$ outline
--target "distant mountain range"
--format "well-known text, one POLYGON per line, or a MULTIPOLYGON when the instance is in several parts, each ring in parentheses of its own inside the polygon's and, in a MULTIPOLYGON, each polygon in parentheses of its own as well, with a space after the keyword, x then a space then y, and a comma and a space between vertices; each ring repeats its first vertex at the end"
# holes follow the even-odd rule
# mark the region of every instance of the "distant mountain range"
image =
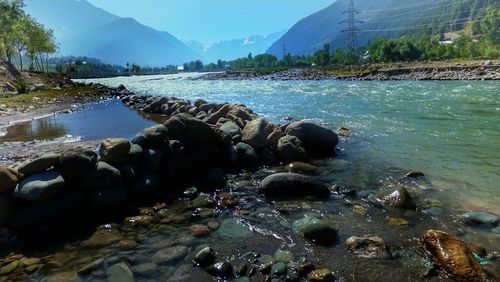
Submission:
POLYGON ((219 42, 211 45, 206 45, 202 43, 194 41, 186 41, 185 43, 198 53, 202 55, 204 62, 216 62, 218 59, 229 60, 245 57, 250 53, 254 55, 265 53, 269 47, 286 32, 276 32, 266 36, 256 35, 244 38, 237 39, 219 42))
POLYGON ((38 21, 53 30, 57 41, 60 45, 60 54, 65 55, 86 56, 100 59, 107 63, 121 65, 136 63, 145 66, 157 66, 174 65, 201 58, 198 54, 182 42, 167 32, 159 31, 141 24, 133 19, 119 17, 94 6, 85 0, 52 0, 48 1, 34 0, 26 0, 26 12, 31 15, 38 21))
MULTIPOLYGON (((358 37, 359 45, 365 45, 376 37, 393 37, 405 34, 436 34, 443 32, 461 30, 467 22, 477 21, 485 11, 486 7, 494 6, 498 7, 498 0, 363 0, 354 0, 355 6, 360 12, 355 18, 365 22, 357 24, 361 31, 358 37)), ((330 43, 332 50, 345 47, 345 36, 340 32, 346 28, 346 24, 338 24, 348 17, 344 12, 349 9, 349 0, 338 0, 328 7, 303 19, 296 24, 269 48, 269 52, 279 57, 283 56, 283 46, 293 55, 311 54, 322 48, 325 43, 330 43)))

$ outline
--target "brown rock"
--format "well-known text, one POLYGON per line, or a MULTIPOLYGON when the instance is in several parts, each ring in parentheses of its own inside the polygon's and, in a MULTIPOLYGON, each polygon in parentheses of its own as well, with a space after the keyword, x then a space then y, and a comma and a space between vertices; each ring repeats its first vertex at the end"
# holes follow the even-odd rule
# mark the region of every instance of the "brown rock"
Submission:
POLYGON ((210 233, 210 229, 206 226, 201 224, 195 224, 197 225, 192 225, 190 228, 191 234, 195 236, 202 236, 206 235, 210 233))
POLYGON ((437 264, 452 278, 459 281, 485 281, 485 274, 478 260, 473 256, 472 252, 468 246, 458 238, 441 231, 433 230, 428 230, 423 236, 421 240, 425 250, 426 250, 436 264, 437 264))
POLYGON ((377 236, 365 235, 367 236, 360 237, 352 236, 346 240, 345 244, 348 249, 359 257, 364 258, 386 258, 390 257, 387 247, 383 239, 377 236))
POLYGON ((19 175, 15 170, 5 167, 0 166, 0 193, 6 192, 10 192, 14 190, 16 186, 20 176, 19 175))
POLYGON ((334 276, 332 271, 328 269, 318 269, 311 271, 307 276, 307 280, 312 281, 334 281, 334 276))
POLYGON ((270 145, 274 145, 281 137, 279 133, 283 134, 278 126, 268 122, 267 120, 261 118, 250 121, 246 124, 242 132, 242 142, 243 142, 251 146, 255 149, 259 149, 270 145))
POLYGON ((128 139, 120 138, 109 138, 111 139, 106 139, 101 143, 99 152, 101 161, 115 163, 120 163, 126 161, 129 155, 131 145, 128 139))

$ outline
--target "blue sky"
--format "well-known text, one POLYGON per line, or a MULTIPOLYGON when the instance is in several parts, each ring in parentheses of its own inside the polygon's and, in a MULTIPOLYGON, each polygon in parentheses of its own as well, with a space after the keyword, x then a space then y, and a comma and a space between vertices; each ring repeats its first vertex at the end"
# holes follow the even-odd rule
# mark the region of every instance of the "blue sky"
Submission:
POLYGON ((94 5, 122 17, 133 17, 142 23, 160 30, 168 31, 180 39, 195 39, 201 42, 210 43, 258 34, 265 35, 273 32, 286 30, 301 19, 332 4, 336 0, 87 0, 94 5))

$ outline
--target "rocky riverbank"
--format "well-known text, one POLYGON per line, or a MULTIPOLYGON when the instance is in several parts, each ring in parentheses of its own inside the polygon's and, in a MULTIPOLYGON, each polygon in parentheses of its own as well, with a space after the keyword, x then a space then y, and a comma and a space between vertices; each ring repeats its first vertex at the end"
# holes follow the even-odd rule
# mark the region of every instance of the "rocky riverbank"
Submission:
MULTIPOLYGON (((338 185, 321 171, 333 169, 307 164, 335 158, 340 137, 350 132, 344 128, 337 132, 309 120, 291 121, 280 125, 267 122, 243 104, 215 103, 199 100, 192 102, 178 98, 136 95, 121 87, 111 91, 121 98, 124 104, 136 110, 165 116, 166 122, 143 130, 130 140, 121 138, 105 139, 96 147, 70 148, 48 153, 12 166, 0 168, 0 203, 1 243, 6 246, 5 250, 29 248, 40 233, 51 242, 67 242, 69 236, 61 230, 104 224, 82 240, 71 241, 62 248, 56 243, 56 251, 47 254, 47 250, 8 254, 0 262, 0 273, 9 280, 25 280, 38 277, 57 280, 106 279, 113 281, 127 281, 168 278, 172 281, 220 279, 246 281, 250 279, 279 279, 287 281, 332 281, 336 279, 354 280, 358 277, 389 277, 370 265, 402 267, 400 277, 440 279, 437 274, 459 280, 484 281, 486 276, 496 279, 494 270, 481 264, 497 262, 498 253, 465 242, 451 234, 429 229, 434 223, 428 216, 439 216, 440 204, 425 199, 425 176, 417 171, 401 175, 399 180, 372 191, 338 185), (367 230, 382 232, 386 228, 396 228, 402 237, 398 239, 366 234, 367 230), (409 238, 421 237, 419 242, 409 238), (422 253, 409 251, 416 248, 422 253)), ((480 224, 483 228, 498 229, 499 217, 486 213, 468 212, 459 220, 465 224, 480 224)), ((333 168, 345 170, 346 161, 339 160, 333 168)))
POLYGON ((231 71, 216 73, 208 73, 196 79, 207 80, 309 80, 336 80, 359 81, 396 80, 500 80, 500 62, 496 61, 487 61, 485 62, 435 64, 429 63, 406 65, 399 65, 378 67, 367 65, 363 67, 351 68, 332 70, 318 68, 292 69, 269 74, 265 74, 261 75, 256 72, 243 72, 231 71))

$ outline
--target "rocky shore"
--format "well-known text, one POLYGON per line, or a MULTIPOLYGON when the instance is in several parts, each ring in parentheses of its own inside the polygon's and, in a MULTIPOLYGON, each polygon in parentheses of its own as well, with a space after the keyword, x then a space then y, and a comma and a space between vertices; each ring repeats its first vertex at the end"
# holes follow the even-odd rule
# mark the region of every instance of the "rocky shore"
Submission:
MULTIPOLYGON (((72 223, 79 225, 86 221, 99 222, 118 215, 123 223, 122 228, 109 224, 100 226, 91 237, 79 243, 79 248, 98 252, 87 258, 78 257, 75 246, 67 247, 66 253, 43 256, 27 256, 17 253, 10 253, 0 260, 0 274, 11 280, 25 280, 29 277, 44 275, 55 281, 77 281, 81 279, 106 279, 110 281, 130 281, 160 278, 157 273, 168 273, 170 281, 221 279, 250 282, 250 277, 271 281, 333 281, 342 277, 320 263, 295 258, 293 253, 284 249, 262 251, 258 255, 250 252, 236 256, 222 246, 200 245, 194 248, 186 247, 191 241, 214 233, 222 240, 251 240, 251 231, 233 218, 218 220, 215 213, 227 213, 250 220, 254 213, 265 213, 264 209, 248 211, 261 200, 277 206, 289 200, 299 200, 306 206, 326 201, 332 197, 350 197, 355 191, 336 185, 329 187, 328 182, 317 176, 318 168, 307 162, 335 157, 340 136, 347 134, 349 129, 333 130, 310 120, 292 121, 279 125, 267 121, 242 104, 212 103, 203 100, 189 101, 178 98, 136 95, 121 86, 108 91, 110 95, 118 96, 125 105, 136 110, 165 116, 166 122, 143 130, 131 139, 115 138, 103 140, 96 151, 92 146, 62 149, 7 167, 0 167, 0 209, 1 243, 10 246, 35 234, 72 223), (171 233, 171 239, 148 241, 145 231, 153 238, 171 233), (184 260, 191 262, 176 269, 165 266, 184 260), (261 172, 263 167, 274 167, 287 165, 280 171, 261 172), (117 249, 120 255, 108 257, 110 246, 117 249), (186 227, 178 235, 174 226, 186 227)), ((497 258, 480 247, 466 243, 451 234, 435 230, 427 230, 420 235, 420 243, 413 246, 426 254, 416 258, 434 265, 425 270, 425 278, 440 274, 461 281, 485 281, 487 275, 481 263, 497 258)), ((392 260, 402 256, 379 236, 364 234, 353 236, 351 230, 338 230, 329 218, 309 213, 290 224, 290 232, 313 245, 326 248, 338 245, 340 239, 351 257, 373 263, 377 260, 392 260)), ((390 186, 347 208, 364 217, 375 208, 391 214, 420 214, 424 208, 413 188, 424 175, 418 172, 412 172, 403 177, 404 186, 390 186)), ((484 224, 493 228, 499 224, 498 216, 486 213, 465 213, 462 221, 484 224)), ((404 226, 411 223, 401 218, 388 218, 390 226, 404 226)), ((297 208, 285 205, 281 210, 284 215, 297 208)))
POLYGON ((230 71, 218 73, 208 73, 196 79, 207 80, 283 80, 338 80, 357 81, 412 80, 500 80, 500 62, 487 61, 480 63, 464 64, 460 63, 440 65, 427 65, 427 64, 407 66, 403 65, 398 65, 387 68, 373 68, 367 64, 366 68, 352 69, 347 68, 341 72, 349 74, 338 74, 342 71, 332 71, 318 68, 292 69, 269 74, 261 75, 254 72, 236 72, 230 71))

